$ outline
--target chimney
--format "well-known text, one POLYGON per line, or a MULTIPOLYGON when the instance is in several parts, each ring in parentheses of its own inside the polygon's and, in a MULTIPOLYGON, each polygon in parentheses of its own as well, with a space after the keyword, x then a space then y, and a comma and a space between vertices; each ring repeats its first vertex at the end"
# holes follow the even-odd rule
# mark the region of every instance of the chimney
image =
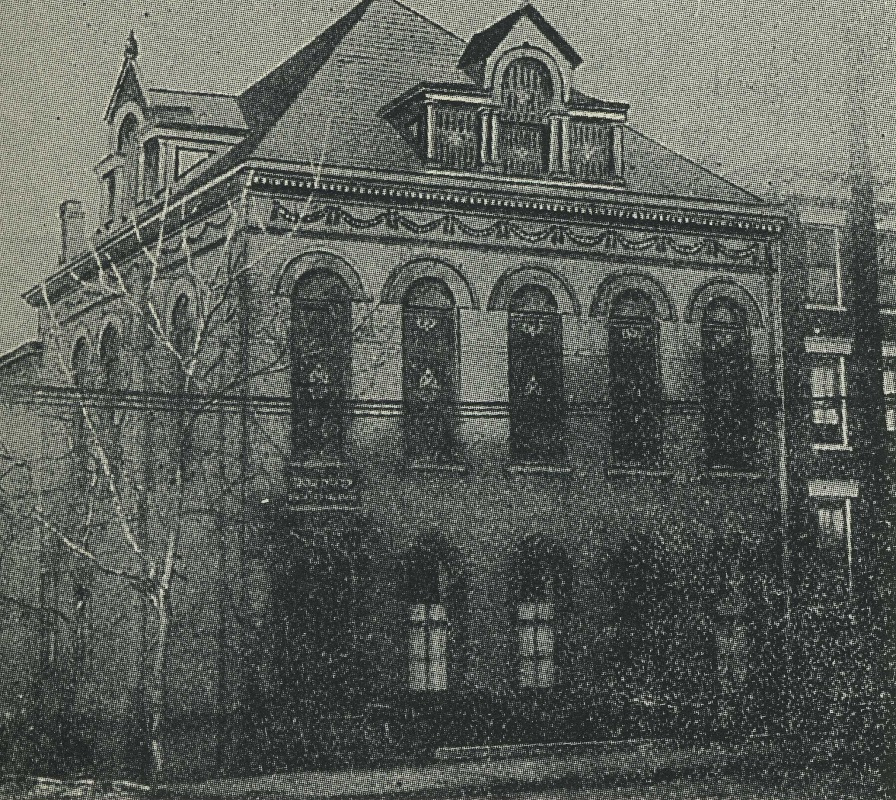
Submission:
POLYGON ((60 258, 60 263, 64 264, 74 261, 88 250, 88 244, 85 229, 85 216, 80 200, 67 200, 61 204, 59 213, 61 224, 61 238, 62 246, 60 258))

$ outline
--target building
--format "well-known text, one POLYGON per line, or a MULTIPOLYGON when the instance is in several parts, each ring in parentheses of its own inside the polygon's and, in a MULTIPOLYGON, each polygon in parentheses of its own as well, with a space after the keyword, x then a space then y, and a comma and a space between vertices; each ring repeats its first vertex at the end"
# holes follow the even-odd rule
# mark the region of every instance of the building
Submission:
POLYGON ((77 531, 93 562, 51 536, 43 556, 44 603, 65 609, 75 625, 41 658, 47 698, 76 685, 68 707, 51 713, 76 717, 84 750, 103 769, 118 769, 150 734, 144 724, 158 619, 150 588, 171 577, 162 738, 171 774, 286 768, 340 754, 394 757, 434 746, 771 727, 776 723, 786 609, 781 244, 786 219, 758 198, 670 151, 626 124, 628 105, 591 98, 575 85, 580 56, 533 6, 526 5, 465 42, 394 0, 367 0, 238 97, 168 91, 144 84, 133 38, 108 107, 109 155, 98 166, 105 222, 89 241, 78 205, 64 204, 62 267, 25 297, 40 313, 44 344, 41 382, 62 401, 44 425, 44 440, 71 443, 64 468, 43 471, 39 492, 60 530, 77 531))
MULTIPOLYGON (((791 220, 782 299, 785 323, 785 347, 790 541, 793 549, 792 574, 795 656, 803 666, 805 717, 822 730, 831 724, 830 708, 843 706, 844 698, 853 696, 861 677, 855 653, 857 590, 856 552, 867 546, 869 515, 868 497, 864 497, 868 401, 861 383, 863 365, 853 354, 858 318, 856 295, 858 277, 848 229, 850 194, 844 184, 817 181, 801 187, 787 198, 791 220)), ((878 177, 877 244, 885 406, 880 434, 891 454, 896 444, 896 218, 887 184, 878 177)))

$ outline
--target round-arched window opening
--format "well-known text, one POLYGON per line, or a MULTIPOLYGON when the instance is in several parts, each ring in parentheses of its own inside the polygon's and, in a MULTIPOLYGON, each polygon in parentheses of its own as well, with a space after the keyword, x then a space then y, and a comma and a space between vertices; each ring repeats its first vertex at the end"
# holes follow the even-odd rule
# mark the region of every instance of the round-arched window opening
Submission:
POLYGON ((552 103, 554 95, 554 87, 549 68, 541 61, 532 57, 522 57, 511 62, 505 70, 502 80, 501 99, 505 118, 523 122, 541 122, 552 103))

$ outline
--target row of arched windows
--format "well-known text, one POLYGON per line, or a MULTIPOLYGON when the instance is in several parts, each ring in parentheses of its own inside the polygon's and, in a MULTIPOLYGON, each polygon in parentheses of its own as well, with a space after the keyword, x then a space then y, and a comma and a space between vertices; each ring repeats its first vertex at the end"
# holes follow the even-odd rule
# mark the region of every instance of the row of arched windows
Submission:
MULTIPOLYGON (((294 410, 294 452, 302 461, 339 461, 343 451, 343 415, 351 358, 351 293, 342 277, 326 269, 313 269, 297 279, 292 296, 292 371, 294 410)), ((532 283, 518 287, 510 297, 507 330, 507 368, 511 454, 519 463, 552 464, 565 457, 566 404, 564 386, 563 329, 556 298, 546 286, 532 283)), ((411 462, 447 463, 455 460, 454 419, 459 335, 455 299, 449 286, 437 277, 421 277, 410 284, 403 297, 402 332, 406 450, 411 462)), ((609 319, 610 406, 612 453, 617 465, 656 466, 662 459, 663 394, 658 342, 658 316, 654 300, 640 289, 627 289, 613 299, 609 319)), ((749 329, 744 311, 731 297, 714 298, 703 312, 702 332, 705 438, 709 465, 744 470, 752 463, 754 434, 753 373, 749 329)))

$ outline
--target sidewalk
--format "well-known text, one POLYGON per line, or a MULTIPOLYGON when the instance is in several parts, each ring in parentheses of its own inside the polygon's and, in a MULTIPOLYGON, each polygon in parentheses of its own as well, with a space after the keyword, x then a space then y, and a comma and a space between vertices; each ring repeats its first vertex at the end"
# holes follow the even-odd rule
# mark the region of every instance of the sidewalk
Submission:
MULTIPOLYGON (((500 748, 472 749, 469 754, 478 760, 455 760, 466 755, 461 751, 441 751, 442 762, 393 768, 307 773, 214 780, 197 784, 183 784, 164 787, 163 796, 169 800, 224 800, 228 798, 251 798, 255 800, 283 800, 345 798, 364 798, 387 795, 394 797, 426 797, 470 796, 554 788, 620 785, 721 770, 736 755, 719 744, 696 745, 667 740, 633 740, 552 747, 553 752, 504 757, 510 750, 500 748)), ((746 749, 752 753, 773 749, 768 742, 757 742, 746 749)), ((745 751, 740 746, 737 755, 742 756, 745 751)))

